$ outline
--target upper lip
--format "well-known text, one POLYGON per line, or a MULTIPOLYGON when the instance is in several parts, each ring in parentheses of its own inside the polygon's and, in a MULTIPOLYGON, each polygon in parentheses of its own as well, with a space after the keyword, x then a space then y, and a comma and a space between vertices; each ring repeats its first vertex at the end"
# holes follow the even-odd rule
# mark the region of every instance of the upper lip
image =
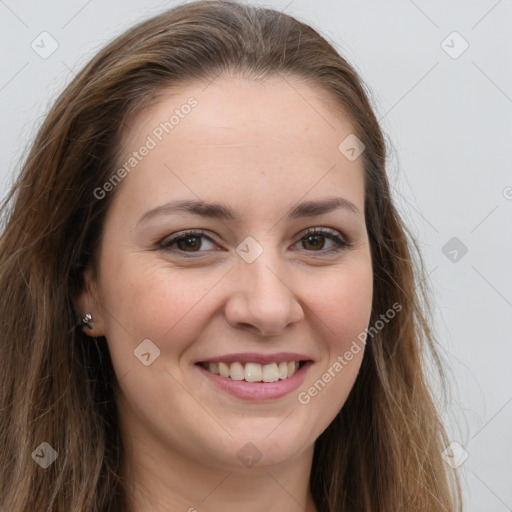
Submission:
POLYGON ((198 361, 195 363, 217 363, 221 362, 228 363, 238 362, 251 363, 268 364, 276 362, 307 361, 312 360, 308 355, 290 352, 282 352, 270 354, 265 354, 253 352, 246 352, 244 353, 232 353, 219 356, 209 357, 198 361))

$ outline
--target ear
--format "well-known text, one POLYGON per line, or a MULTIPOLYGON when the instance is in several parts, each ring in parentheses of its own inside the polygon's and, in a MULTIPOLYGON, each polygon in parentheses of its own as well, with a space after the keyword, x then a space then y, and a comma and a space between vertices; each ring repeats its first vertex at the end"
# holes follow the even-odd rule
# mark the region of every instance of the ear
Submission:
POLYGON ((99 296, 97 282, 92 269, 89 267, 83 272, 83 284, 82 289, 74 301, 79 323, 88 312, 92 317, 90 322, 91 328, 86 325, 81 326, 83 332, 89 336, 96 337, 105 335, 105 329, 103 311, 99 296))

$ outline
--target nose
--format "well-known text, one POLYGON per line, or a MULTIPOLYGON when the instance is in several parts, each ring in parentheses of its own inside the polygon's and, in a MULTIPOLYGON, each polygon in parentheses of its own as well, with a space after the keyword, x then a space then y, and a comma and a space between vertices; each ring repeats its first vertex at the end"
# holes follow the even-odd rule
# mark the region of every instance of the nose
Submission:
POLYGON ((286 327, 302 320, 304 316, 304 312, 291 285, 286 278, 288 274, 284 271, 275 258, 270 258, 264 253, 252 263, 248 263, 242 260, 238 262, 238 267, 231 275, 234 285, 225 308, 225 316, 228 323, 234 328, 253 331, 265 336, 273 336, 282 334, 286 327))

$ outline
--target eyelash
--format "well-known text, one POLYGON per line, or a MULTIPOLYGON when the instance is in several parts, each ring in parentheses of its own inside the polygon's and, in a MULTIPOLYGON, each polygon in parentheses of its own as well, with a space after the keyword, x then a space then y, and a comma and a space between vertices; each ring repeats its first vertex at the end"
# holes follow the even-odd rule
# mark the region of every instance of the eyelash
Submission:
MULTIPOLYGON (((171 246, 184 239, 192 237, 203 237, 215 243, 203 230, 189 230, 177 233, 160 241, 158 245, 159 248, 170 252, 179 252, 181 257, 188 258, 197 258, 197 256, 193 255, 205 251, 199 251, 188 253, 184 251, 173 249, 170 250, 171 246)), ((326 228, 313 228, 306 231, 298 241, 300 242, 306 239, 310 236, 324 236, 335 242, 337 246, 326 250, 312 251, 306 251, 308 252, 324 254, 329 253, 337 253, 345 249, 352 247, 352 245, 339 236, 337 231, 326 228)))

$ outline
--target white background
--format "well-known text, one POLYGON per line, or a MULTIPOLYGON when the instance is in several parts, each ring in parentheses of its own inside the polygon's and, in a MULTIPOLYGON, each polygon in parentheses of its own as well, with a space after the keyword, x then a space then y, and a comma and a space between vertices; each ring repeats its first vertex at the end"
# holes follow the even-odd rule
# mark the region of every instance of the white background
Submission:
MULTIPOLYGON (((512 169, 512 0, 486 0, 474 1, 408 0, 376 1, 294 0, 265 3, 313 25, 335 44, 360 73, 372 93, 372 101, 390 144, 389 171, 397 204, 420 243, 433 292, 436 311, 436 330, 452 375, 452 395, 446 412, 451 437, 466 449, 469 456, 459 469, 463 480, 466 512, 512 512, 512 169), (453 236, 457 237, 469 251, 454 263, 441 250, 453 236), (464 40, 470 45, 464 53, 453 59, 464 48, 464 40)), ((57 94, 100 47, 131 25, 178 3, 131 0, 22 1, 0 0, 0 141, 0 186, 3 196, 28 143, 57 94), (59 45, 52 55, 44 60, 30 46, 43 30, 49 32, 59 45)))

